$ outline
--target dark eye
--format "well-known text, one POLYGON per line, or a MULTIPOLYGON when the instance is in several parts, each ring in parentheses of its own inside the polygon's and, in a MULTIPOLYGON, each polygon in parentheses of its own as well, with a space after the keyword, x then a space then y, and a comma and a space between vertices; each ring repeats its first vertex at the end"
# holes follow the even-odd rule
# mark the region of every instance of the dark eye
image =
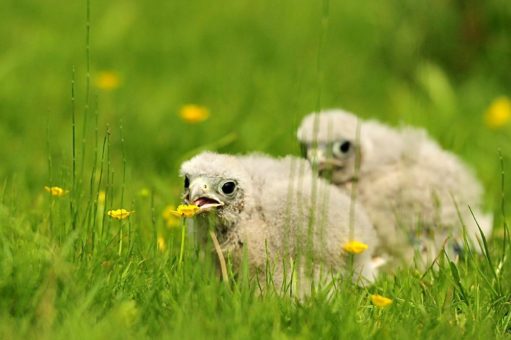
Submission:
POLYGON ((351 146, 351 143, 348 141, 346 141, 342 143, 341 144, 339 148, 342 153, 346 153, 350 150, 351 146))
POLYGON ((346 141, 337 142, 333 144, 332 148, 332 152, 334 156, 339 157, 346 157, 350 152, 352 148, 352 144, 351 142, 346 140, 346 141))
POLYGON ((187 189, 188 189, 190 185, 190 181, 188 177, 185 176, 184 183, 184 188, 187 189))
POLYGON ((236 183, 232 181, 227 181, 221 186, 221 190, 223 193, 228 195, 233 193, 236 187, 236 183))

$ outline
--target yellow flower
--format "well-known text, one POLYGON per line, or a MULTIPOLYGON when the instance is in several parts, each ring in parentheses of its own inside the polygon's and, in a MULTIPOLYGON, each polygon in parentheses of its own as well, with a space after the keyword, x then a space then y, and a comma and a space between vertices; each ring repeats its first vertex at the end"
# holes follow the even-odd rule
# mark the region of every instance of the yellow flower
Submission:
POLYGON ((376 306, 382 308, 386 307, 392 304, 393 302, 393 300, 377 294, 374 294, 370 296, 371 302, 376 306))
POLYGON ((53 186, 51 187, 46 186, 43 188, 53 196, 56 197, 61 197, 63 196, 68 192, 66 191, 60 187, 56 186, 53 186))
POLYGON ((163 210, 162 215, 163 219, 166 221, 167 225, 170 228, 177 227, 181 224, 175 213, 175 208, 173 205, 169 205, 163 210))
POLYGON ((368 247, 368 245, 358 241, 350 241, 343 245, 342 248, 345 251, 352 254, 359 254, 365 251, 368 247))
POLYGON ((199 211, 199 207, 195 205, 179 205, 177 209, 178 210, 169 210, 169 213, 175 216, 180 217, 192 217, 199 211))
POLYGON ((146 198, 144 197, 149 197, 151 194, 150 190, 147 188, 142 188, 139 192, 139 194, 140 196, 146 198))
POLYGON ((157 245, 158 249, 160 252, 164 252, 166 249, 166 243, 165 239, 162 235, 158 235, 157 240, 157 245))
POLYGON ((490 128, 495 129, 499 128, 507 124, 511 119, 511 101, 508 97, 502 96, 495 99, 490 105, 485 114, 485 121, 486 125, 490 128))
POLYGON ((106 195, 105 191, 99 191, 98 196, 98 202, 99 204, 103 204, 105 203, 106 195))
POLYGON ((110 91, 115 89, 119 87, 120 81, 120 79, 117 73, 110 71, 103 71, 99 73, 95 79, 95 83, 96 87, 102 90, 106 91, 110 91))
POLYGON ((115 210, 110 210, 107 212, 108 216, 112 217, 112 218, 120 220, 125 219, 135 212, 133 211, 129 211, 125 209, 119 209, 115 210))
POLYGON ((206 107, 192 104, 187 104, 189 105, 184 105, 180 110, 179 114, 180 114, 181 119, 188 123, 197 123, 201 122, 205 120, 209 117, 209 111, 206 107))

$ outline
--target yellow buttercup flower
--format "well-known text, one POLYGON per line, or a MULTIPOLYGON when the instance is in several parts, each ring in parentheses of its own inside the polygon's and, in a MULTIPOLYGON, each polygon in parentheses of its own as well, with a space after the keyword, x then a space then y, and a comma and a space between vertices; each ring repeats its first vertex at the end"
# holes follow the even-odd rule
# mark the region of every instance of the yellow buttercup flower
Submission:
POLYGON ((106 195, 105 191, 102 190, 98 192, 98 203, 100 204, 104 204, 106 199, 106 195))
POLYGON ((117 209, 115 210, 110 210, 107 212, 108 216, 112 217, 112 218, 120 220, 128 218, 130 215, 134 213, 134 211, 129 211, 125 209, 117 209))
POLYGON ((53 196, 56 197, 61 197, 63 196, 68 192, 63 189, 63 188, 56 186, 54 186, 50 187, 46 186, 43 188, 53 196))
POLYGON ((157 245, 158 249, 160 252, 164 252, 166 249, 166 243, 165 239, 162 235, 158 235, 157 240, 157 245))
POLYGON ((142 188, 139 192, 138 194, 142 197, 144 197, 145 198, 150 196, 151 195, 151 191, 147 188, 142 188))
POLYGON ((120 83, 120 78, 117 73, 110 71, 103 71, 99 73, 95 79, 95 83, 96 87, 102 90, 106 91, 110 91, 115 89, 119 87, 120 83))
POLYGON ((392 304, 393 302, 393 300, 377 294, 374 294, 370 296, 371 302, 376 306, 382 308, 386 307, 392 304))
POLYGON ((177 209, 178 210, 169 210, 169 213, 175 216, 180 217, 192 217, 199 211, 199 207, 195 205, 179 205, 177 209))
POLYGON ((162 215, 163 219, 165 220, 167 225, 169 228, 178 227, 180 224, 179 218, 172 212, 176 212, 175 207, 176 206, 170 205, 163 210, 162 215))
POLYGON ((486 125, 490 128, 495 129, 499 128, 507 124, 511 119, 511 101, 508 97, 502 96, 495 99, 490 105, 485 113, 485 121, 486 125))
POLYGON ((357 241, 350 241, 343 245, 342 248, 345 251, 352 254, 359 254, 365 251, 368 247, 368 245, 364 243, 357 241))
POLYGON ((193 104, 187 104, 189 105, 184 105, 180 110, 179 114, 180 114, 181 119, 188 123, 197 123, 201 122, 205 120, 209 117, 209 111, 206 107, 193 104))

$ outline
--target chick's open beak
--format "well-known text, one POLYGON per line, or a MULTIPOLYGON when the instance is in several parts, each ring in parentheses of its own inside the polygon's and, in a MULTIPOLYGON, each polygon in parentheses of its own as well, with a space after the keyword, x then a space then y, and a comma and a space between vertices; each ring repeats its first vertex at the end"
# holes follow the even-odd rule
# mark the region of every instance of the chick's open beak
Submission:
POLYGON ((205 178, 198 178, 190 183, 188 199, 189 203, 193 204, 199 207, 202 211, 217 207, 223 206, 224 204, 215 192, 210 182, 205 178))

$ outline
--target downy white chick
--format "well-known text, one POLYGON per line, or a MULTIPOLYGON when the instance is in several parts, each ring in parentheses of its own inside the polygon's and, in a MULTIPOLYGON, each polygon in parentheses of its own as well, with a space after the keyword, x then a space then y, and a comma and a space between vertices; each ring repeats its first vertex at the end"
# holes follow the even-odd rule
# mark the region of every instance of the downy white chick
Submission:
POLYGON ((410 127, 392 128, 374 120, 363 121, 353 114, 342 110, 329 110, 316 114, 310 114, 304 118, 297 132, 304 156, 316 166, 320 176, 328 178, 336 185, 347 190, 354 188, 356 197, 366 209, 379 235, 381 247, 377 252, 391 254, 411 263, 417 250, 422 264, 429 264, 447 242, 446 250, 454 256, 452 252, 463 245, 463 223, 466 227, 468 239, 473 243, 476 250, 481 251, 478 244, 479 230, 469 210, 470 206, 486 238, 492 230, 492 217, 481 212, 482 187, 473 173, 457 156, 443 149, 422 130, 410 127))
POLYGON ((292 276, 290 263, 303 263, 294 269, 303 285, 299 290, 300 295, 307 294, 304 290, 310 289, 310 279, 317 280, 319 273, 342 274, 348 267, 348 255, 343 253, 342 246, 349 241, 355 240, 368 244, 366 252, 354 256, 353 279, 359 283, 371 282, 376 276, 376 268, 371 263, 371 255, 376 246, 377 237, 369 219, 360 205, 351 202, 347 196, 325 181, 314 176, 307 161, 292 157, 277 159, 260 154, 237 156, 204 152, 183 163, 180 171, 184 181, 184 203, 200 206, 199 214, 193 219, 198 233, 206 233, 212 216, 215 222, 213 227, 224 256, 231 258, 236 271, 240 266, 245 248, 249 268, 252 275, 263 275, 262 284, 266 283, 265 273, 271 272, 273 282, 277 288, 289 283, 292 276), (312 260, 312 276, 303 265, 306 257, 312 260), (353 227, 350 232, 350 206, 353 211, 352 219, 353 227))

